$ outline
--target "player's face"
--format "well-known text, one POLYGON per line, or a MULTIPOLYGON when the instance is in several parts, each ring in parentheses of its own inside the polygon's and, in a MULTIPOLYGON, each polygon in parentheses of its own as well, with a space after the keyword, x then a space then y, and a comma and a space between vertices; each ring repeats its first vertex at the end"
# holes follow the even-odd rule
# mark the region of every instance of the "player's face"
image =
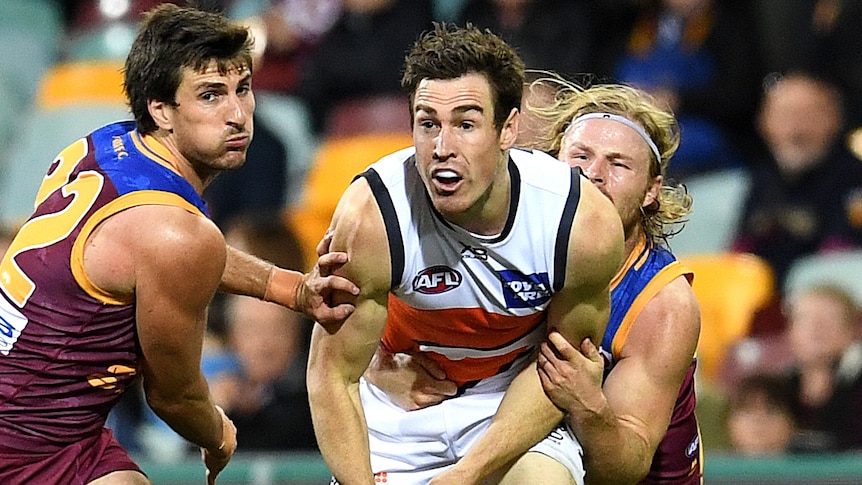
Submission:
POLYGON ((649 147, 636 131, 621 123, 607 119, 590 119, 578 123, 567 131, 562 141, 559 157, 571 166, 581 168, 587 176, 613 203, 619 213, 628 237, 641 221, 641 210, 654 202, 661 187, 662 176, 650 177, 649 172, 651 152, 649 147))
POLYGON ((471 74, 452 80, 424 80, 419 84, 414 97, 414 124, 413 133, 418 169, 435 208, 448 220, 468 230, 482 234, 495 234, 502 229, 508 211, 510 183, 507 170, 507 149, 511 147, 517 132, 517 110, 510 114, 501 133, 494 127, 494 110, 490 87, 483 75, 471 74))
POLYGON ((247 150, 253 135, 253 115, 255 101, 251 87, 251 71, 247 68, 232 68, 224 74, 220 74, 216 64, 214 60, 201 73, 188 68, 183 69, 182 78, 176 94, 176 106, 168 106, 165 111, 168 118, 172 137, 178 151, 198 170, 224 170, 238 168, 244 163, 247 150))

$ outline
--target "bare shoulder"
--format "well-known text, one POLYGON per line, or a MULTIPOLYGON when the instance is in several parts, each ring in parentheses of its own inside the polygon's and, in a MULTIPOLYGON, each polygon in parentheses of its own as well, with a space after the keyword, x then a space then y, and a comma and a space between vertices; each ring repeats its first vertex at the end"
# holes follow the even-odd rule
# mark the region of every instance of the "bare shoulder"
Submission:
POLYGON ((616 210, 610 200, 586 179, 581 177, 581 195, 570 236, 568 259, 569 274, 578 273, 588 277, 603 279, 608 275, 607 281, 617 272, 623 261, 624 239, 622 223, 616 210))
POLYGON ((666 358, 679 361, 680 366, 687 366, 694 354, 698 342, 700 330, 700 309, 696 298, 690 285, 684 276, 679 276, 667 284, 648 302, 635 320, 623 350, 623 356, 635 353, 662 355, 666 358))
POLYGON ((108 291, 123 292, 134 291, 138 278, 147 271, 168 276, 172 274, 187 275, 194 274, 205 279, 217 274, 219 278, 224 268, 226 248, 223 236, 219 230, 210 220, 179 207, 163 205, 143 205, 130 208, 111 216, 100 224, 89 238, 85 251, 85 267, 88 275, 95 284, 108 291))
POLYGON ((333 216, 330 228, 333 232, 332 251, 347 251, 349 260, 341 272, 346 277, 357 283, 363 294, 376 294, 388 291, 391 280, 391 267, 389 245, 386 228, 381 211, 367 181, 363 178, 359 178, 348 187, 342 196, 333 216))

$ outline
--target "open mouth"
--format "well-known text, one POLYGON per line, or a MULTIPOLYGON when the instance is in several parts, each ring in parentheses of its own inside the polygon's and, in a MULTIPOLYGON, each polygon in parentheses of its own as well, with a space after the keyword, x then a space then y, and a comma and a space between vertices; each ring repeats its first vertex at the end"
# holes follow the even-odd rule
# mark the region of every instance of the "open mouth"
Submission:
POLYGON ((441 169, 433 172, 432 177, 438 186, 446 190, 454 190, 463 179, 458 173, 450 169, 441 169))

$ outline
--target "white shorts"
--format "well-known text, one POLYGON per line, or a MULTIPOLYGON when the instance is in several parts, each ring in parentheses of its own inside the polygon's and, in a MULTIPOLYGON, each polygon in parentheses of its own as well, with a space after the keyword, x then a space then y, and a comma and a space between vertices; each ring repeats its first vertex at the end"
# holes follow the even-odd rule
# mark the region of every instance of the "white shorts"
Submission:
MULTIPOLYGON (((363 379, 360 383, 360 395, 368 426, 372 469, 377 479, 395 485, 426 484, 435 476, 452 467, 478 440, 487 428, 501 401, 510 382, 530 359, 524 359, 508 371, 482 381, 459 397, 446 400, 437 405, 414 411, 407 412, 390 401, 383 391, 363 379)), ((568 428, 562 425, 530 450, 542 453, 558 461, 569 469, 577 484, 582 485, 584 475, 581 446, 568 428)))

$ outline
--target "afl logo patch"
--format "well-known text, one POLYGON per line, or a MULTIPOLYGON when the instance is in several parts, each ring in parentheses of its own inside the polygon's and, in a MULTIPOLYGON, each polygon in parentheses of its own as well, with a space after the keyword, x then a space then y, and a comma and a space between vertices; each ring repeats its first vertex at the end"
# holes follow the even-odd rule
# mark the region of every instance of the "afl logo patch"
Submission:
POLYGON ((438 294, 446 292, 456 288, 461 284, 463 278, 459 272, 447 266, 438 265, 427 268, 421 271, 413 280, 412 286, 414 291, 424 294, 438 294))

